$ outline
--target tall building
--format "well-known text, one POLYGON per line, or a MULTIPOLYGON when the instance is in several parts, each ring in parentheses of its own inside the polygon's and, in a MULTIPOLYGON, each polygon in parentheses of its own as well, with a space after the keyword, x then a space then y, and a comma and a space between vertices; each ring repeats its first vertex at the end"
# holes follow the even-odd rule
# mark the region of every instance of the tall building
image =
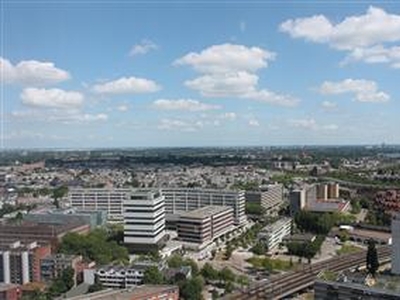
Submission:
POLYGON ((137 189, 130 194, 129 198, 124 200, 124 242, 135 246, 156 245, 162 240, 165 234, 165 200, 160 190, 137 189))
POLYGON ((131 189, 122 189, 124 188, 110 189, 103 188, 99 189, 92 189, 81 188, 77 189, 70 189, 68 194, 70 206, 76 208, 80 210, 92 211, 96 211, 103 210, 107 212, 110 221, 122 221, 124 209, 123 208, 124 200, 128 199, 131 191, 131 189))
POLYGON ((227 206, 233 208, 234 220, 234 225, 241 225, 246 222, 245 207, 245 198, 244 191, 235 191, 211 189, 191 188, 165 188, 161 190, 165 198, 165 206, 167 214, 175 214, 181 211, 191 211, 206 206, 227 206))
POLYGON ((269 185, 264 185, 260 187, 260 191, 245 191, 245 199, 246 203, 254 203, 260 205, 264 210, 268 214, 272 215, 277 214, 283 201, 283 184, 267 184, 269 185))
POLYGON ((290 213, 292 216, 296 214, 296 213, 300 211, 305 207, 306 203, 306 191, 303 189, 297 189, 299 190, 294 190, 290 192, 289 198, 290 206, 290 213))
POLYGON ((339 198, 339 184, 335 183, 329 183, 328 186, 328 199, 335 199, 339 198))
POLYGON ((18 284, 27 284, 25 283, 40 281, 40 260, 51 252, 50 246, 39 246, 36 242, 23 244, 19 241, 16 241, 10 244, 4 244, 0 245, 0 282, 18 284))
POLYGON ((317 199, 320 200, 324 200, 324 201, 328 199, 328 185, 325 184, 321 184, 317 186, 317 199))
POLYGON ((391 222, 392 244, 392 258, 391 263, 392 269, 391 271, 393 274, 400 275, 400 213, 394 215, 391 222))
POLYGON ((180 213, 179 220, 177 226, 178 238, 183 241, 201 244, 210 242, 232 229, 233 221, 233 210, 231 207, 217 206, 207 206, 191 211, 180 213))

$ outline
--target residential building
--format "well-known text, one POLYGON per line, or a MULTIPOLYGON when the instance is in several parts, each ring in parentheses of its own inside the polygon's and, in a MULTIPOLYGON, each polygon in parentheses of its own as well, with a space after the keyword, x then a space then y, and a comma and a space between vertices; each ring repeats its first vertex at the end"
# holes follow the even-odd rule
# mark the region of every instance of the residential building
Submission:
POLYGON ((398 213, 393 216, 391 224, 392 244, 392 255, 391 264, 392 268, 391 271, 393 274, 400 275, 400 213, 398 213))
POLYGON ((339 184, 337 183, 329 183, 328 186, 328 199, 335 199, 339 198, 339 184))
POLYGON ((283 201, 283 184, 267 184, 269 185, 264 185, 260 187, 260 191, 245 191, 245 199, 246 203, 254 203, 260 205, 264 210, 267 214, 274 215, 278 212, 281 205, 283 201))
POLYGON ((293 216, 298 212, 304 209, 304 208, 306 204, 306 193, 304 189, 298 189, 291 191, 289 195, 289 199, 290 205, 289 204, 290 209, 290 213, 292 217, 293 216))
POLYGON ((188 242, 201 244, 210 242, 232 229, 233 223, 233 208, 222 206, 206 206, 189 212, 181 212, 177 226, 178 238, 183 241, 188 242))
POLYGON ((70 206, 76 208, 80 210, 90 211, 94 211, 103 210, 107 212, 110 221, 123 221, 123 206, 124 200, 128 199, 131 191, 131 189, 125 189, 121 188, 111 189, 104 188, 98 189, 77 188, 75 189, 70 189, 68 195, 70 206))
POLYGON ((285 236, 290 235, 292 226, 292 218, 282 218, 277 221, 264 227, 258 234, 257 238, 266 245, 269 251, 279 246, 285 236))
POLYGON ((144 300, 142 299, 151 300, 179 300, 179 290, 178 286, 168 285, 143 285, 132 289, 115 290, 109 289, 96 292, 79 296, 67 298, 67 299, 72 300, 144 300))
POLYGON ((328 199, 328 185, 324 184, 319 184, 317 187, 317 199, 322 200, 324 201, 328 199))
POLYGON ((156 267, 160 270, 164 270, 165 265, 162 263, 147 261, 143 261, 141 262, 136 262, 130 266, 106 266, 96 269, 88 269, 84 270, 85 283, 93 284, 97 278, 98 283, 99 282, 106 288, 113 288, 117 289, 130 288, 135 287, 142 284, 145 271, 150 267, 156 267))
POLYGON ((20 299, 20 294, 21 296, 20 290, 18 285, 12 284, 0 283, 0 300, 16 300, 20 299))
POLYGON ((70 267, 74 270, 75 274, 74 275, 74 280, 76 284, 76 277, 79 265, 82 261, 82 256, 71 255, 61 254, 56 254, 54 255, 49 255, 43 258, 40 263, 41 277, 41 281, 45 282, 49 282, 60 276, 64 270, 70 267))
POLYGON ((137 189, 132 192, 129 198, 124 200, 124 243, 140 248, 140 246, 153 245, 159 244, 165 235, 165 200, 160 190, 137 189))
POLYGON ((246 223, 245 206, 245 195, 244 191, 221 190, 213 189, 189 188, 163 188, 162 193, 165 198, 165 208, 167 214, 174 214, 180 211, 191 211, 206 206, 227 206, 233 208, 234 220, 234 225, 242 225, 246 223))
POLYGON ((50 245, 42 246, 35 242, 23 244, 19 241, 14 242, 10 244, 4 243, 0 244, 0 281, 7 284, 11 283, 16 284, 24 284, 36 281, 40 281, 40 260, 51 252, 50 245))

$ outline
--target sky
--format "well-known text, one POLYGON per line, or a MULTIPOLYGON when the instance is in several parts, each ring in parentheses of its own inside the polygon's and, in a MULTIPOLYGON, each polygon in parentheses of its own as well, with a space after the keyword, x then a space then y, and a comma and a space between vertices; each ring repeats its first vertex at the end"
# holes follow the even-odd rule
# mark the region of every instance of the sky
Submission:
POLYGON ((1 52, 0 56, 1 78, 1 148, 86 148, 304 145, 400 144, 400 2, 394 1, 220 1, 14 1, 1 0, 1 52))

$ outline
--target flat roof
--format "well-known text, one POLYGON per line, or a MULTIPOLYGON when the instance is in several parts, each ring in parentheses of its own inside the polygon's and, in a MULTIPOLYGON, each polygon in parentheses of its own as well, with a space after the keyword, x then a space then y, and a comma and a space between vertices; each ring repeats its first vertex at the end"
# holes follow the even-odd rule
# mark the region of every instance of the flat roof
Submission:
POLYGON ((189 211, 180 213, 180 217, 193 218, 203 218, 211 216, 216 214, 222 212, 229 210, 234 210, 230 207, 226 206, 206 206, 204 207, 189 211))

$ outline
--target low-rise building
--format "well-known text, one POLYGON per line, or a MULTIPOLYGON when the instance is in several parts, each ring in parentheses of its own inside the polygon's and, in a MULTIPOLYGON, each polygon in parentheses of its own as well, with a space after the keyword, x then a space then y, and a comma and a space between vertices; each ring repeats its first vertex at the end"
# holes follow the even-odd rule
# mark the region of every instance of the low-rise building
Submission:
POLYGON ((259 241, 263 242, 267 247, 269 251, 279 246, 285 236, 290 235, 292 226, 292 218, 282 218, 275 222, 266 226, 259 232, 257 237, 259 241))
POLYGON ((41 280, 45 282, 49 282, 60 276, 64 270, 68 268, 72 268, 75 272, 74 276, 74 280, 76 284, 76 279, 79 267, 79 265, 82 261, 82 256, 71 255, 61 254, 57 254, 53 255, 49 255, 45 257, 41 260, 41 280))
POLYGON ((0 300, 16 300, 20 299, 20 294, 21 296, 19 285, 12 284, 0 283, 0 300))

